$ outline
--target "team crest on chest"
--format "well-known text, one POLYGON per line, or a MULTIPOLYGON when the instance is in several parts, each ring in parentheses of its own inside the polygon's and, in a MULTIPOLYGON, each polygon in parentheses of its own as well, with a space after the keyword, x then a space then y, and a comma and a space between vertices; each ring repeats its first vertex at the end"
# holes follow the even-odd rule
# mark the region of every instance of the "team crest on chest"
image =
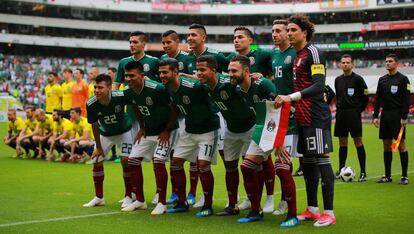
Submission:
POLYGON ((190 104, 191 100, 190 99, 186 94, 185 96, 183 96, 182 100, 184 104, 190 104))
POLYGON ((396 85, 391 85, 391 90, 390 90, 392 94, 396 94, 398 91, 398 86, 396 85))
POLYGON ((354 94, 354 88, 348 88, 347 90, 348 96, 353 96, 354 94))
POLYGON ((290 55, 286 57, 284 61, 284 64, 290 64, 292 59, 292 58, 290 55))
POLYGON ((153 101, 151 97, 146 97, 146 105, 149 105, 147 106, 153 105, 153 101))
POLYGON ((220 91, 220 95, 221 99, 226 100, 228 100, 229 97, 226 91, 225 90, 221 90, 223 91, 220 91))
POLYGON ((260 102, 260 99, 258 95, 253 95, 253 101, 254 103, 259 102, 260 102))
POLYGON ((131 101, 133 102, 131 103, 136 104, 136 101, 134 100, 131 101))
POLYGON ((144 72, 148 72, 150 69, 150 68, 149 64, 143 64, 143 66, 144 72))
POLYGON ((184 64, 181 62, 179 62, 179 70, 183 70, 184 68, 184 64))
POLYGON ((252 55, 250 58, 249 56, 250 64, 251 65, 255 64, 255 59, 252 55))
POLYGON ((122 111, 122 107, 120 105, 116 105, 114 109, 115 113, 118 113, 122 111))

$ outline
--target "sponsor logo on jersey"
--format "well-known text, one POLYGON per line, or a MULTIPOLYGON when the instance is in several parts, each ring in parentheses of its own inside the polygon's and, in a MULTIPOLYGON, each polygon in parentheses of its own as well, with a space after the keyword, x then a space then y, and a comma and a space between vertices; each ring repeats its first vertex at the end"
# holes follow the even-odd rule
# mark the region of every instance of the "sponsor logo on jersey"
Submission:
POLYGON ((189 97, 185 95, 186 96, 183 96, 182 100, 184 104, 190 104, 191 101, 189 97))
POLYGON ((396 94, 398 91, 398 86, 396 85, 391 85, 391 90, 390 90, 392 94, 396 94))
POLYGON ((272 117, 272 120, 271 118, 267 124, 267 131, 272 132, 273 132, 276 126, 275 121, 272 117))
POLYGON ((220 95, 221 99, 226 100, 228 100, 229 97, 226 91, 222 90, 221 92, 220 90, 220 95))
POLYGON ((317 75, 317 74, 321 75, 325 75, 325 68, 323 64, 313 64, 311 67, 311 75, 317 75))
POLYGON ((347 91, 348 96, 353 96, 354 94, 354 88, 348 88, 347 91))
POLYGON ((286 57, 284 61, 284 64, 290 64, 292 61, 291 62, 292 58, 290 55, 286 57))
POLYGON ((148 72, 150 69, 150 68, 149 64, 143 64, 143 66, 144 72, 148 72))
POLYGON ((255 63, 255 59, 252 55, 250 58, 249 56, 250 61, 250 65, 256 64, 255 63))
POLYGON ((114 110, 116 114, 117 113, 118 113, 122 111, 122 107, 120 105, 116 105, 114 110))
POLYGON ((146 105, 149 105, 147 106, 153 105, 153 101, 151 97, 146 97, 146 105))

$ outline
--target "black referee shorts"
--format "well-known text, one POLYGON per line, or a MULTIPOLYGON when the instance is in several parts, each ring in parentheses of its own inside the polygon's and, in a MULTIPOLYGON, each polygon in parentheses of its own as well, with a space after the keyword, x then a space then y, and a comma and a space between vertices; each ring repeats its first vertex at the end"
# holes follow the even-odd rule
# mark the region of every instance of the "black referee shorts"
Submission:
MULTIPOLYGON (((379 139, 397 139, 401 126, 401 111, 399 110, 388 110, 384 111, 384 109, 381 114, 380 123, 379 139)), ((405 139, 405 128, 401 139, 405 139)))
POLYGON ((297 147, 297 151, 305 156, 306 155, 319 155, 329 153, 333 151, 332 138, 330 129, 326 129, 311 127, 305 127, 299 126, 299 139, 297 147))
POLYGON ((350 133, 352 138, 359 137, 363 136, 362 135, 362 130, 361 113, 359 109, 348 109, 342 110, 338 109, 336 113, 336 120, 334 132, 334 136, 339 137, 348 137, 348 133, 350 133))

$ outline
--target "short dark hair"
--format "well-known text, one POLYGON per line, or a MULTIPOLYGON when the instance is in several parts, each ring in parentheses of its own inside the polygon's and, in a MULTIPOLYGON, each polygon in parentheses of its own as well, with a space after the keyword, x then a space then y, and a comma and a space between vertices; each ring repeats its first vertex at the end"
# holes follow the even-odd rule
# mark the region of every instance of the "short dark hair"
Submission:
POLYGON ((96 84, 97 83, 102 82, 106 82, 104 83, 108 86, 111 86, 112 84, 112 80, 110 76, 108 74, 102 73, 103 74, 99 74, 95 79, 96 84))
POLYGON ((34 106, 30 105, 29 105, 24 108, 25 110, 30 109, 31 111, 35 111, 36 109, 34 106))
POLYGON ((139 73, 142 73, 144 69, 142 64, 140 62, 136 61, 131 61, 126 64, 124 69, 127 70, 138 70, 139 73))
POLYGON ((350 58, 352 63, 353 59, 351 55, 349 54, 343 54, 341 57, 341 59, 346 58, 350 58))
POLYGON ((236 62, 236 61, 240 63, 241 64, 243 68, 248 67, 250 71, 250 60, 247 56, 243 55, 235 55, 231 60, 230 62, 236 62))
POLYGON ((299 26, 302 30, 307 32, 306 40, 308 41, 308 42, 312 40, 315 31, 314 26, 314 24, 310 21, 308 16, 303 14, 296 14, 298 15, 293 15, 289 17, 288 21, 289 23, 293 23, 299 26))
POLYGON ((74 72, 69 68, 66 68, 64 69, 63 70, 64 73, 67 72, 71 74, 74 72))
POLYGON ((55 77, 56 79, 58 76, 59 75, 55 72, 48 72, 48 76, 51 75, 55 77))
POLYGON ((54 109, 53 112, 56 112, 58 116, 63 117, 63 110, 59 109, 54 109))
POLYGON ((205 62, 207 63, 207 67, 209 67, 211 69, 215 69, 217 70, 218 65, 217 61, 215 57, 211 55, 203 55, 201 56, 197 59, 197 63, 205 62))
POLYGON ((108 70, 110 70, 115 73, 117 72, 117 69, 114 67, 108 67, 107 71, 108 70))
POLYGON ((176 31, 172 30, 169 30, 163 33, 162 34, 162 38, 170 36, 173 38, 171 39, 178 40, 180 39, 178 33, 176 31))
POLYGON ((234 30, 234 33, 238 32, 236 31, 241 31, 245 32, 245 33, 248 37, 253 38, 253 34, 251 30, 249 28, 242 26, 238 26, 240 27, 236 27, 234 30))
POLYGON ((398 58, 396 54, 392 53, 390 54, 389 54, 385 57, 388 58, 393 58, 395 62, 398 62, 398 58))
POLYGON ((164 66, 169 66, 170 71, 171 70, 175 70, 179 71, 179 63, 176 59, 172 58, 167 58, 162 60, 161 60, 159 64, 159 67, 164 66))
POLYGON ((273 25, 282 24, 286 26, 288 25, 288 21, 285 19, 276 19, 273 21, 273 25))
POLYGON ((139 37, 141 41, 146 42, 147 38, 146 34, 144 32, 140 31, 134 31, 130 33, 129 38, 133 36, 137 36, 139 37))
POLYGON ((191 24, 189 27, 189 29, 198 29, 202 31, 203 31, 204 34, 207 35, 207 32, 204 25, 193 23, 195 24, 191 24))
POLYGON ((77 68, 74 70, 78 70, 83 76, 84 74, 84 70, 80 69, 82 68, 77 68))
POLYGON ((80 107, 73 107, 69 110, 72 111, 73 111, 79 114, 81 114, 81 112, 82 112, 80 107))

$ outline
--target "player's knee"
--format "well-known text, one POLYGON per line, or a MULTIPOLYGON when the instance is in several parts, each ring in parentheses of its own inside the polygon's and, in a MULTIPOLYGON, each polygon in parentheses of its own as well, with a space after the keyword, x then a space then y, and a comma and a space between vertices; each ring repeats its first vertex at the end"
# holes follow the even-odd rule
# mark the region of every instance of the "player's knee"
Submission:
POLYGON ((242 172, 245 177, 255 173, 259 166, 259 165, 255 163, 256 162, 250 160, 246 158, 245 158, 242 163, 240 167, 242 172))
POLYGON ((238 170, 238 160, 233 160, 235 161, 224 161, 225 168, 226 172, 233 172, 238 170))
POLYGON ((407 150, 407 148, 404 140, 401 140, 400 144, 398 148, 399 152, 406 152, 407 150))
POLYGON ((122 156, 120 157, 121 161, 122 167, 128 167, 129 163, 129 158, 125 156, 122 156))
POLYGON ((127 158, 128 162, 128 165, 131 166, 141 166, 142 162, 142 159, 144 158, 129 157, 127 158))

